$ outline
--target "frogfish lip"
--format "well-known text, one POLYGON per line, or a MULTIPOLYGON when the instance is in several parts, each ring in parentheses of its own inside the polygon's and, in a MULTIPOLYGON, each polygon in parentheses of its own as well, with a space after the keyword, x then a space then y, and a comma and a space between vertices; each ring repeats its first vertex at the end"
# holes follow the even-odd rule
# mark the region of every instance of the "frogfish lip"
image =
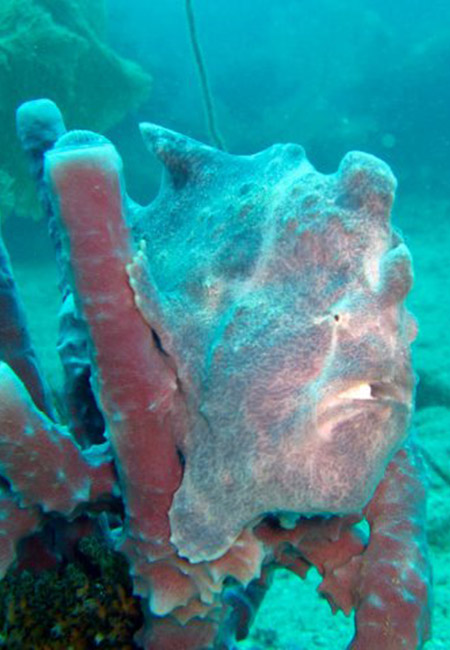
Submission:
POLYGON ((408 386, 392 381, 364 381, 356 382, 344 388, 333 397, 338 402, 344 400, 371 402, 395 402, 399 404, 407 405, 411 405, 411 390, 408 386))
POLYGON ((317 406, 317 421, 319 428, 324 426, 327 431, 340 421, 349 419, 364 412, 381 409, 388 413, 394 409, 406 411, 410 410, 412 406, 412 391, 410 386, 395 381, 377 380, 362 380, 350 382, 345 385, 340 385, 338 391, 333 391, 324 397, 317 406))

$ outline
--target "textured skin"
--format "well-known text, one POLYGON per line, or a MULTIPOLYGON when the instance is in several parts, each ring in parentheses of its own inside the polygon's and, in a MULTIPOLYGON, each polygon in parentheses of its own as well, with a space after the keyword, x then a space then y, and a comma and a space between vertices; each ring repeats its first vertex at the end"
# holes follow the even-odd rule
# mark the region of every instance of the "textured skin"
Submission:
POLYGON ((170 512, 173 544, 192 562, 217 558, 229 548, 244 526, 264 513, 282 510, 305 514, 353 513, 369 500, 393 453, 405 439, 414 384, 408 349, 413 328, 402 302, 412 283, 409 252, 390 226, 389 215, 396 181, 384 163, 363 153, 348 153, 336 174, 327 177, 313 170, 300 146, 279 145, 251 157, 231 156, 154 126, 142 126, 145 141, 165 163, 169 171, 158 198, 137 221, 136 228, 146 244, 141 265, 148 270, 133 280, 141 309, 160 337, 164 350, 176 362, 179 379, 187 396, 192 423, 181 446, 186 462, 183 480, 170 512))
MULTIPOLYGON (((395 182, 388 168, 375 158, 359 153, 347 154, 336 175, 322 176, 309 165, 300 146, 280 145, 252 157, 230 156, 158 127, 142 125, 143 137, 167 168, 159 197, 146 209, 132 204, 125 195, 120 159, 108 140, 87 132, 67 133, 46 156, 46 180, 61 249, 63 276, 67 273, 83 326, 77 329, 80 349, 89 349, 94 394, 103 416, 124 507, 123 527, 112 538, 130 561, 135 591, 141 596, 147 621, 138 639, 146 650, 227 650, 246 634, 275 567, 283 565, 303 577, 312 564, 323 575, 321 590, 335 610, 356 611, 357 632, 351 650, 420 648, 429 635, 429 575, 423 527, 424 493, 420 464, 410 443, 403 446, 410 417, 413 386, 409 347, 416 326, 402 304, 412 280, 409 253, 388 222, 395 182), (365 516, 372 530, 366 540, 355 525, 365 516)), ((72 517, 72 501, 82 513, 84 501, 113 488, 109 466, 91 462, 73 443, 33 407, 24 387, 5 364, 0 379, 0 431, 8 432, 0 452, 0 471, 16 489, 18 500, 35 495, 36 503, 21 527, 14 529, 7 516, 19 507, 14 494, 6 496, 4 529, 17 541, 23 528, 36 529, 35 508, 56 508, 72 517), (26 483, 26 433, 31 454, 43 461, 32 470, 38 491, 26 483), (79 487, 83 473, 94 488, 91 494, 79 487), (16 440, 23 449, 21 457, 9 452, 16 440), (62 480, 72 468, 74 476, 67 486, 62 480), (53 467, 44 460, 53 453, 53 467)), ((36 125, 33 101, 22 115, 22 140, 28 143, 27 124, 36 125)), ((14 558, 14 544, 9 544, 2 559, 4 569, 14 558)), ((59 115, 41 103, 38 114, 59 115)))

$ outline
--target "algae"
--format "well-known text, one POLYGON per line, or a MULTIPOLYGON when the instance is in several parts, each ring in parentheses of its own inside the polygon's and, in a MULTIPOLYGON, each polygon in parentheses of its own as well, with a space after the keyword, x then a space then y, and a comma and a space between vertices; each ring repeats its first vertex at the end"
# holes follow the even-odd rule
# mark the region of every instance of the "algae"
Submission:
POLYGON ((85 537, 77 545, 74 559, 68 561, 62 560, 54 567, 38 572, 28 569, 11 569, 0 583, 0 647, 12 650, 88 650, 93 647, 114 650, 132 650, 136 648, 133 637, 143 622, 140 599, 132 594, 132 586, 127 562, 121 554, 113 551, 95 537, 85 537))
POLYGON ((0 192, 0 215, 6 216, 13 211, 21 215, 37 215, 35 193, 27 174, 26 164, 16 138, 15 127, 15 110, 23 101, 44 96, 53 100, 61 107, 69 128, 89 128, 103 132, 121 120, 129 110, 136 108, 148 95, 151 83, 150 76, 135 63, 119 56, 103 40, 105 29, 105 10, 103 0, 3 0, 0 6, 0 87, 1 91, 0 116, 2 127, 0 134, 0 186, 8 188, 8 192, 0 192))

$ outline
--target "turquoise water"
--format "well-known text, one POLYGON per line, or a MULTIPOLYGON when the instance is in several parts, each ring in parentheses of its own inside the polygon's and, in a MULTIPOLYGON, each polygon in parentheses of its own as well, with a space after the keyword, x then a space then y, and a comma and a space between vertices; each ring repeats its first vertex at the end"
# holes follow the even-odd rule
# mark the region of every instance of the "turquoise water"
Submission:
MULTIPOLYGON (((80 2, 65 0, 12 0, 0 8, 0 52, 8 51, 8 65, 0 58, 5 101, 0 113, 4 122, 0 160, 0 205, 3 231, 27 311, 31 333, 47 378, 56 394, 62 391, 62 374, 56 350, 59 300, 53 254, 36 196, 26 184, 26 166, 14 133, 13 106, 40 95, 57 101, 70 128, 94 128, 110 138, 123 156, 128 193, 140 204, 148 203, 158 192, 162 166, 145 151, 136 124, 148 120, 213 145, 218 135, 228 153, 250 155, 278 142, 302 143, 314 167, 327 174, 335 171, 347 150, 367 151, 388 162, 399 182, 393 217, 413 255, 416 280, 408 303, 419 323, 419 336, 413 347, 414 366, 419 379, 414 429, 425 454, 428 486, 428 538, 434 573, 434 627, 426 650, 450 649, 450 627, 447 604, 450 581, 449 558, 450 444, 448 436, 450 413, 449 249, 450 245, 450 3, 442 1, 416 2, 377 0, 192 0, 199 49, 209 95, 205 94, 183 0, 80 2), (35 30, 25 55, 18 45, 20 29, 35 30), (85 58, 80 54, 88 43, 94 44, 85 58), (38 21, 26 20, 27 14, 40 16, 38 21), (130 70, 125 60, 140 66, 130 70)), ((353 617, 334 616, 315 592, 319 579, 312 571, 305 583, 285 572, 278 572, 246 640, 236 645, 247 650, 304 650, 346 646, 353 636, 353 617)), ((2 640, 0 647, 15 647, 2 640)), ((52 640, 47 647, 60 648, 52 640)))

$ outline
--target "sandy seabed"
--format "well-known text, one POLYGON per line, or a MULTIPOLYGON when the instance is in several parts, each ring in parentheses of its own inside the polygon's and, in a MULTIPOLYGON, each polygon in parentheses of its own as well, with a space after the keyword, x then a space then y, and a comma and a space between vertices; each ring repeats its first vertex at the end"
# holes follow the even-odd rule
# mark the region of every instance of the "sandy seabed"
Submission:
MULTIPOLYGON (((416 279, 408 305, 419 322, 419 336, 414 346, 415 368, 420 381, 417 393, 417 408, 414 421, 415 433, 426 454, 429 488, 427 528, 434 578, 433 637, 426 645, 426 650, 450 650, 450 398, 450 201, 425 202, 423 198, 406 197, 397 203, 393 221, 400 228, 413 255, 416 279)), ((250 637, 236 646, 241 650, 311 650, 327 648, 345 649, 353 636, 353 620, 340 614, 333 616, 327 604, 314 592, 320 580, 313 570, 304 581, 280 569, 256 619, 250 637)), ((56 270, 51 260, 41 255, 31 256, 27 259, 13 250, 12 254, 15 271, 25 305, 34 342, 51 385, 57 389, 61 384, 61 371, 56 351, 58 296, 56 270)))

